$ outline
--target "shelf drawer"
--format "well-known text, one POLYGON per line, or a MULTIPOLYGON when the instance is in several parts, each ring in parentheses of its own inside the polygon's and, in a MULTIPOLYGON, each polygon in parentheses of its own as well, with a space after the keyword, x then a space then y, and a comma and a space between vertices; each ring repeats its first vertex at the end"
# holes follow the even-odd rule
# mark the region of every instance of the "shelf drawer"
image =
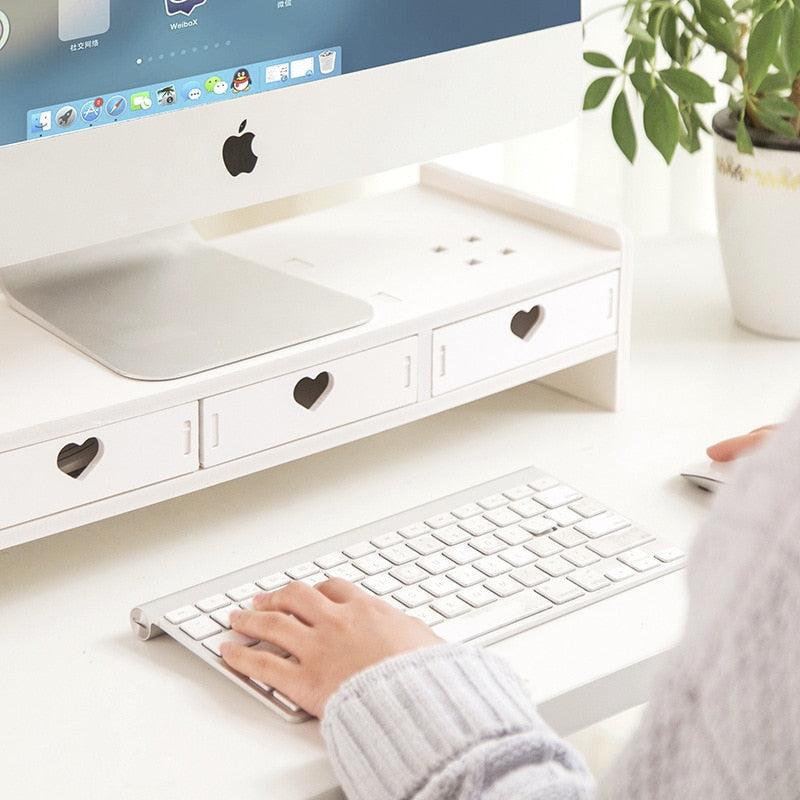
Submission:
POLYGON ((591 279, 435 329, 432 338, 432 394, 436 396, 510 370, 530 364, 538 360, 615 333, 617 329, 619 285, 618 272, 614 271, 591 279))
POLYGON ((416 402, 418 369, 417 340, 415 336, 262 382, 201 400, 201 465, 208 467, 316 434, 416 402))
POLYGON ((198 403, 188 404, 89 430, 78 431, 67 436, 0 453, 0 529, 76 507, 198 470, 198 403))

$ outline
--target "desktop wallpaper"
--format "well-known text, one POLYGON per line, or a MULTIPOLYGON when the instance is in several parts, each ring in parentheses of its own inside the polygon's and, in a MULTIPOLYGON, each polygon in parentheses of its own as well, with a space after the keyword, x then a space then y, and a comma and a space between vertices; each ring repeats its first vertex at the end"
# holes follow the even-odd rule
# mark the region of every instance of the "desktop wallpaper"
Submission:
POLYGON ((230 100, 238 94, 288 88, 294 83, 325 78, 579 20, 581 0, 134 0, 0 0, 0 145, 93 127, 200 103, 230 100))

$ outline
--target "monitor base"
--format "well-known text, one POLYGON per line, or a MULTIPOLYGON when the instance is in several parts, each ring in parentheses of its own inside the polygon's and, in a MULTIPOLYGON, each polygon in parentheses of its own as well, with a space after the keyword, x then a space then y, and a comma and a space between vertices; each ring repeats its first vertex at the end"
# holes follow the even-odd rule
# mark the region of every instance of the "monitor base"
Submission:
POLYGON ((203 242, 190 226, 182 226, 0 269, 0 284, 13 308, 125 378, 159 381, 187 376, 361 325, 372 318, 372 308, 366 301, 217 250, 203 242))

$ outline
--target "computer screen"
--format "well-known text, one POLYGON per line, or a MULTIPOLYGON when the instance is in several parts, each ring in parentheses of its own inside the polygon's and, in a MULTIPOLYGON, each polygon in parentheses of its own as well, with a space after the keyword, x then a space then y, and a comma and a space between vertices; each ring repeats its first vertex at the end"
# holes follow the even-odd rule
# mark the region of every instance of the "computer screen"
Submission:
MULTIPOLYGON (((190 221, 523 134, 568 119, 579 108, 580 0, 287 0, 0 0, 0 171, 3 201, 0 215, 0 278, 12 305, 82 348, 81 333, 64 332, 49 316, 79 316, 91 313, 64 299, 75 285, 84 297, 90 283, 129 274, 138 251, 156 273, 165 241, 183 241, 175 228, 190 221), (80 279, 71 272, 79 261, 86 267, 80 279)), ((207 363, 167 368, 165 374, 137 375, 123 367, 117 371, 137 377, 174 377, 318 335, 314 330, 288 334, 244 352, 215 356, 207 363)), ((370 315, 363 302, 345 302, 341 320, 332 320, 333 330, 360 324, 370 315)), ((148 280, 128 284, 125 292, 142 292, 138 305, 156 290, 148 280)), ((201 305, 218 292, 218 287, 199 297, 201 305)), ((271 299, 268 286, 259 302, 271 299)))

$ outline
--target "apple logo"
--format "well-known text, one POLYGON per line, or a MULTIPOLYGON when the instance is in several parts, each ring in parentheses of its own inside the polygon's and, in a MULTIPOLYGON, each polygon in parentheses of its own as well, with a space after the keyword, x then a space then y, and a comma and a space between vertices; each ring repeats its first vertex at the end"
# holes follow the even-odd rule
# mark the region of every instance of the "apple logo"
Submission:
POLYGON ((248 121, 244 119, 238 128, 239 135, 232 135, 225 140, 222 151, 223 163, 230 174, 235 177, 241 173, 251 173, 255 168, 258 158, 252 150, 252 144, 255 134, 251 132, 244 132, 248 121))

